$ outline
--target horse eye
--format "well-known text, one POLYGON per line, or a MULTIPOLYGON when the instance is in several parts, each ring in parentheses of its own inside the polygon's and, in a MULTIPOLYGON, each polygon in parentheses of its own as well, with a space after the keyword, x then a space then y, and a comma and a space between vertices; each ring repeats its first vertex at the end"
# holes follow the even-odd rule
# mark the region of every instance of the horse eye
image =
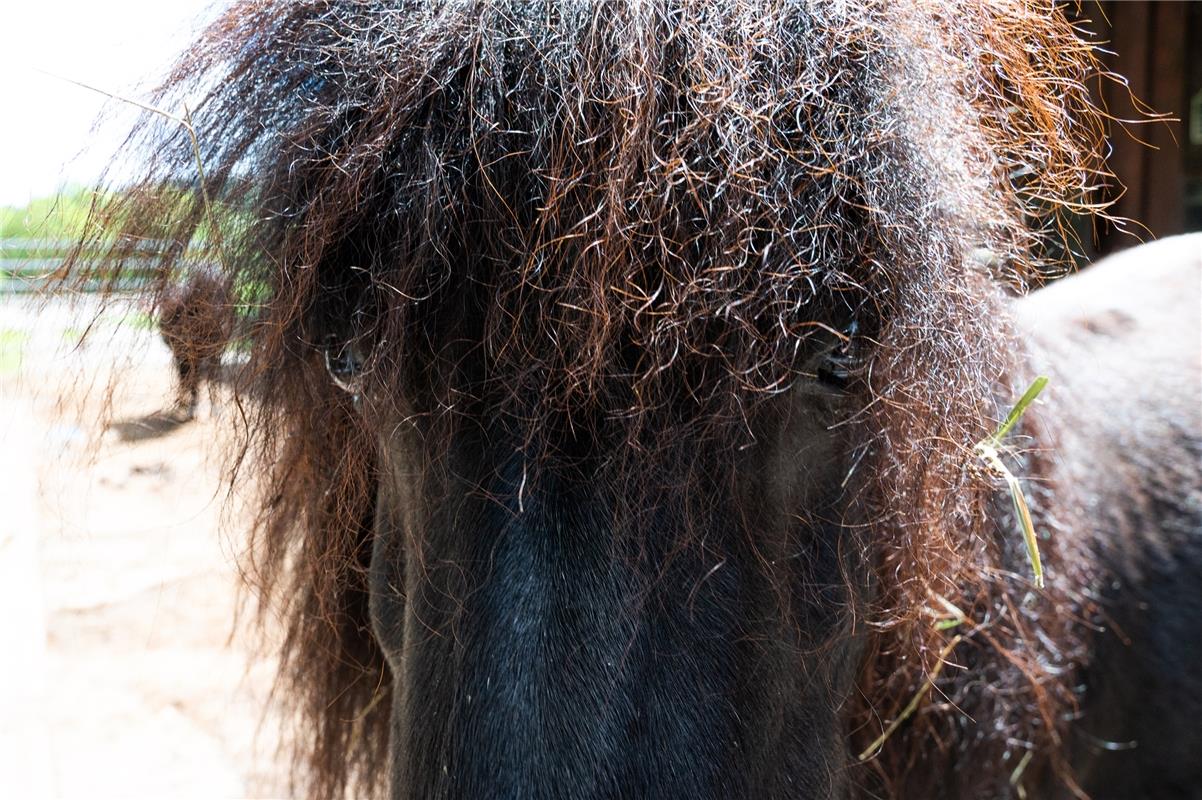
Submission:
POLYGON ((838 355, 835 351, 831 351, 817 368, 816 373, 818 380, 822 383, 838 389, 847 389, 855 363, 850 357, 838 355))
POLYGON ((844 332, 845 337, 834 346, 822 353, 815 370, 818 381, 831 387, 842 390, 847 388, 853 374, 863 361, 857 339, 858 327, 854 320, 844 332))
POLYGON ((326 369, 333 383, 347 393, 357 396, 362 392, 365 359, 354 341, 347 342, 332 334, 325 337, 323 344, 323 352, 326 369))

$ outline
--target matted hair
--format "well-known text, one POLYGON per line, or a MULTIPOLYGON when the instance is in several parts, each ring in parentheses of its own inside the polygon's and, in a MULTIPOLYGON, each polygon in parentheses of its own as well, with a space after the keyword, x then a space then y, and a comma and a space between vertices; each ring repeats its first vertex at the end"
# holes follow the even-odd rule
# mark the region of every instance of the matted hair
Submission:
MULTIPOLYGON (((363 379, 399 396, 448 436, 464 391, 528 432, 561 419, 603 420, 612 476, 620 481, 682 434, 718 456, 744 438, 749 407, 793 384, 813 332, 854 322, 867 361, 850 386, 856 412, 847 422, 857 464, 845 503, 856 505, 878 593, 863 617, 874 633, 857 693, 844 713, 853 754, 868 746, 921 688, 956 631, 940 630, 929 610, 951 602, 968 617, 954 661, 901 731, 887 738, 860 782, 892 796, 933 797, 960 786, 968 797, 1006 793, 1015 768, 1065 770, 1057 749, 1079 648, 1066 572, 1079 568, 1048 545, 1049 589, 1028 597, 1018 539, 970 454, 1026 379, 1002 306, 1004 293, 1040 274, 1043 245, 1095 181, 1102 131, 1082 83, 1098 70, 1088 42, 1049 2, 629 2, 252 0, 237 3, 201 34, 154 95, 153 104, 175 111, 190 102, 189 127, 149 114, 128 143, 146 162, 146 175, 98 209, 75 266, 103 242, 102 269, 144 252, 146 237, 167 241, 153 293, 169 285, 186 246, 208 250, 242 298, 255 304, 243 384, 247 449, 266 472, 248 572, 287 622, 278 693, 298 710, 297 776, 314 798, 374 792, 387 774, 390 677, 368 621, 366 576, 376 478, 374 417, 330 381, 322 356, 331 336, 364 352, 363 379), (470 353, 485 373, 466 378, 457 368, 470 353)), ((632 507, 660 487, 629 479, 632 507)), ((1046 513, 1041 526, 1068 524, 1046 513)))

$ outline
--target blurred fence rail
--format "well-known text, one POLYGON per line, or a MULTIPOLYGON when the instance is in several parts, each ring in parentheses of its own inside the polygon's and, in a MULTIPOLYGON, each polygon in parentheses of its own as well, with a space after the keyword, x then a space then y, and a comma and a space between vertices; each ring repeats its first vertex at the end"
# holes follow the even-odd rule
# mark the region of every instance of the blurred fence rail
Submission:
MULTIPOLYGON (((166 243, 150 240, 139 243, 134 249, 135 255, 112 265, 95 269, 87 280, 62 283, 56 273, 78 244, 74 240, 0 239, 0 295, 28 294, 61 289, 75 292, 128 291, 140 288, 152 279, 157 272, 156 256, 164 251, 166 243)), ((90 253, 86 251, 82 255, 86 258, 90 253)))

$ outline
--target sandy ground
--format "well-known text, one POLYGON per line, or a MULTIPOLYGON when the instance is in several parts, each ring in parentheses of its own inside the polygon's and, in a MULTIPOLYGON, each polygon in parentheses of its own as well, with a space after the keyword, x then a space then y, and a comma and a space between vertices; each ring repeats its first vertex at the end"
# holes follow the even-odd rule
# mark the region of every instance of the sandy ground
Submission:
POLYGON ((171 403, 173 388, 169 355, 154 332, 136 324, 137 313, 119 306, 105 310, 81 346, 79 337, 96 310, 55 301, 40 310, 19 299, 0 298, 0 629, 0 798, 278 798, 287 796, 282 760, 277 756, 279 721, 266 711, 273 663, 251 657, 253 641, 245 624, 236 630, 237 576, 233 555, 240 549, 237 502, 227 500, 220 479, 221 416, 227 409, 220 392, 203 399, 197 421, 175 426, 154 415, 171 403))

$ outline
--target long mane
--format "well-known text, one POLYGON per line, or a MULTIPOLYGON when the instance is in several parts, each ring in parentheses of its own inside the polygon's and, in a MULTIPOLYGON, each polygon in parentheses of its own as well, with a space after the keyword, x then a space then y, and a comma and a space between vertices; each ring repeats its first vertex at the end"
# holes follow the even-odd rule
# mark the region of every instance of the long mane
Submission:
POLYGON ((603 420, 617 479, 684 432, 716 454, 739 444, 754 404, 792 386, 812 336, 856 324, 868 361, 851 386, 859 409, 848 421, 858 465, 847 492, 859 511, 879 596, 861 615, 873 638, 858 693, 844 713, 853 754, 867 747, 922 688, 957 631, 940 630, 928 611, 945 599, 967 615, 955 661, 903 729, 886 739, 860 782, 892 796, 931 797, 948 769, 981 796, 1004 793, 1015 768, 1064 770, 1056 755, 1078 651, 1065 563, 1049 552, 1051 588, 1026 604, 1008 520, 994 509, 992 482, 971 466, 971 447, 994 427, 1001 403, 1027 380, 1002 307, 1004 294, 1040 276, 1047 244, 1095 181, 1102 131, 1082 84, 1097 71, 1090 45, 1052 5, 1001 2, 799 4, 761 0, 727 3, 359 2, 263 0, 237 3, 206 30, 155 93, 155 106, 189 110, 189 127, 149 114, 128 143, 147 163, 146 175, 98 208, 75 263, 77 276, 144 252, 146 238, 165 241, 155 292, 169 286, 186 247, 207 252, 253 312, 244 382, 246 451, 267 469, 249 566, 265 604, 287 620, 278 693, 298 710, 298 775, 313 798, 372 793, 388 770, 389 678, 368 623, 366 573, 376 475, 373 425, 327 377, 322 351, 331 337, 365 353, 365 380, 405 398, 403 411, 451 426, 470 396, 478 409, 533 429, 564 419, 603 420), (471 354, 482 374, 456 369, 471 354))

